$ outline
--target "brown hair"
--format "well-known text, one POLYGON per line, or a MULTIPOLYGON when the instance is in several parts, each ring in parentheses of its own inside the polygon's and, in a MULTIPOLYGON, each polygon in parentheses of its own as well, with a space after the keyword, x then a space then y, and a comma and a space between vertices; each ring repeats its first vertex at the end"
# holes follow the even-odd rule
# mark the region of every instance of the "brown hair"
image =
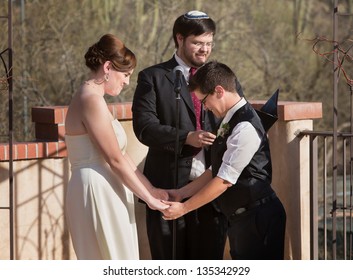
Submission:
POLYGON ((191 19, 187 17, 188 12, 178 17, 175 21, 173 28, 173 37, 175 45, 175 48, 178 48, 177 34, 181 34, 184 38, 186 38, 192 35, 197 36, 201 35, 205 33, 210 33, 214 35, 215 35, 216 31, 216 25, 214 21, 205 14, 208 18, 193 18, 191 19))
POLYGON ((127 72, 135 68, 137 63, 136 58, 134 53, 124 45, 122 41, 115 36, 111 34, 106 34, 101 37, 99 41, 91 46, 87 51, 84 57, 85 59, 86 66, 90 69, 95 72, 98 70, 99 66, 103 65, 106 61, 110 61, 114 69, 120 72, 127 72))
POLYGON ((232 92, 237 92, 236 89, 238 84, 238 80, 234 72, 226 65, 222 63, 218 62, 214 60, 207 63, 202 66, 198 69, 196 73, 189 81, 189 90, 192 91, 199 90, 203 95, 209 94, 213 94, 217 85, 221 85, 225 90, 232 92))

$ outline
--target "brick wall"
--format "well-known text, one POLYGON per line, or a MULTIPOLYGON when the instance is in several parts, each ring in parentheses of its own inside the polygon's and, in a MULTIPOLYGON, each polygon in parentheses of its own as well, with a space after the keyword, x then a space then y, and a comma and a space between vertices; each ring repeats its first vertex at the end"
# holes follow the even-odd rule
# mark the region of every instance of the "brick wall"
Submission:
MULTIPOLYGON (((64 123, 67 110, 67 106, 50 106, 46 107, 32 107, 32 120, 35 125, 35 141, 14 143, 13 148, 13 160, 19 160, 45 158, 61 158, 67 156, 66 146, 64 141, 65 129, 64 123)), ((317 119, 322 117, 322 112, 321 103, 309 102, 311 103, 301 102, 279 102, 278 111, 278 116, 280 121, 286 121, 306 119, 317 119)), ((119 119, 120 121, 132 119, 131 102, 124 103, 114 103, 108 105, 114 117, 119 119)), ((9 161, 9 145, 6 143, 0 143, 0 161, 9 161)), ((255 109, 259 109, 264 104, 264 100, 253 100, 251 103, 255 109)))
MULTIPOLYGON (((67 156, 66 146, 64 141, 65 129, 65 118, 67 110, 67 106, 50 106, 46 107, 32 107, 32 120, 35 126, 35 140, 28 142, 18 142, 13 144, 13 160, 20 160, 44 158, 61 158, 67 156)), ((120 120, 132 120, 131 102, 125 103, 116 103, 108 105, 114 117, 120 120)), ((6 143, 0 143, 0 161, 9 161, 9 145, 6 143)))

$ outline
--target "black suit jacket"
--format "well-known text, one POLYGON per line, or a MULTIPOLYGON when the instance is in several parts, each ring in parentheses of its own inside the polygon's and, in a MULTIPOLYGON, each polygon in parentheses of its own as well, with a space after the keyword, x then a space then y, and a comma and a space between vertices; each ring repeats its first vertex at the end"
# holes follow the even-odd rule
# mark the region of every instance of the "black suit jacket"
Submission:
MULTIPOLYGON (((168 61, 149 67, 139 72, 132 108, 133 116, 133 127, 136 137, 145 145, 149 147, 144 169, 144 173, 154 186, 161 188, 174 188, 175 165, 176 119, 176 95, 174 91, 174 78, 173 69, 178 65, 174 57, 168 61)), ((185 144, 188 133, 196 130, 196 119, 192 99, 185 80, 183 77, 179 103, 179 145, 180 149, 178 152, 178 178, 177 187, 180 187, 188 183, 192 160, 195 150, 193 147, 185 144)), ((202 121, 201 125, 203 130, 214 132, 218 126, 218 122, 210 111, 204 111, 202 108, 202 121)), ((206 150, 207 163, 210 153, 206 150)))

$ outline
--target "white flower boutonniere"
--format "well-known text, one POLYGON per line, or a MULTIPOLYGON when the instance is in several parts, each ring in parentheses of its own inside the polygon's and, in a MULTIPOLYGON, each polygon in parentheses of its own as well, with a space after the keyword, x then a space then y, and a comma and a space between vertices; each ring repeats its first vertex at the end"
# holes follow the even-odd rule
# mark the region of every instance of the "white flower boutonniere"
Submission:
POLYGON ((223 123, 219 129, 218 129, 217 133, 217 137, 221 137, 224 138, 229 132, 230 126, 229 128, 229 123, 224 123, 224 125, 223 123))

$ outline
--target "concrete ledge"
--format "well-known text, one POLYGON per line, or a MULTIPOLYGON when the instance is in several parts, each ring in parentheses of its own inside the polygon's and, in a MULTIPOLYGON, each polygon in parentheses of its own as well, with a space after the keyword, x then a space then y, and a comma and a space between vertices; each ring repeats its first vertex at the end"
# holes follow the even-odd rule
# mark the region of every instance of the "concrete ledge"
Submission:
MULTIPOLYGON (((59 158, 68 156, 64 140, 65 132, 65 118, 67 111, 67 106, 49 106, 47 107, 32 107, 32 120, 35 124, 35 141, 16 143, 13 144, 13 160, 21 160, 41 158, 59 158)), ((278 113, 279 121, 285 121, 317 119, 322 118, 322 104, 318 102, 283 102, 278 102, 278 113)), ((113 115, 113 116, 121 121, 132 121, 131 101, 124 103, 119 103, 107 104, 113 115)), ((9 147, 7 143, 2 143, 0 146, 0 161, 9 161, 9 147)), ((264 105, 266 101, 262 100, 249 101, 255 109, 259 109, 264 105)))
MULTIPOLYGON (((303 120, 308 119, 318 119, 322 118, 322 103, 318 102, 296 102, 282 101, 278 103, 278 120, 283 121, 303 120)), ((255 100, 253 101, 249 101, 255 109, 259 109, 266 103, 262 100, 255 100)))

